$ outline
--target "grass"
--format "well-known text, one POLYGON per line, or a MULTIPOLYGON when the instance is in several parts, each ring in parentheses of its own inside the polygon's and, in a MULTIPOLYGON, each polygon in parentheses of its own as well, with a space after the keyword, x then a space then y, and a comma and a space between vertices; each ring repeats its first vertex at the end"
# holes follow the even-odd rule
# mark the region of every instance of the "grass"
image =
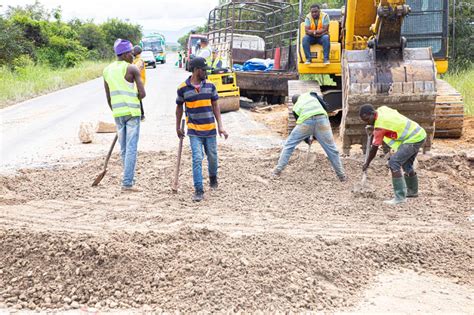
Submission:
POLYGON ((462 71, 450 73, 449 72, 445 75, 442 78, 452 85, 456 90, 462 94, 464 100, 465 110, 465 114, 468 116, 474 116, 474 65, 470 69, 462 71))
POLYGON ((0 67, 0 109, 19 102, 41 95, 71 86, 83 82, 99 77, 108 62, 98 62, 86 61, 73 68, 69 68, 53 69, 47 66, 42 65, 28 66, 21 68, 16 71, 12 71, 4 67, 0 67))

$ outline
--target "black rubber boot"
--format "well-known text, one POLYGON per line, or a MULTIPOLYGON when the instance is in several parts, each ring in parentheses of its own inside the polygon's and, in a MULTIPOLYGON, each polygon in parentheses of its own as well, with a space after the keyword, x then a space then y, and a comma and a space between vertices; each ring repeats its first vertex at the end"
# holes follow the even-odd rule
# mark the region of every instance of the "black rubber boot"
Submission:
POLYGON ((218 187, 218 183, 217 176, 210 176, 210 185, 211 189, 217 189, 218 187))
POLYGON ((407 197, 409 198, 413 198, 418 197, 418 178, 416 173, 414 176, 405 176, 405 178, 407 189, 407 197))
POLYGON ((407 188, 405 181, 405 179, 403 176, 398 178, 393 177, 392 179, 392 183, 395 196, 394 198, 390 200, 384 201, 384 203, 392 205, 395 205, 406 202, 407 188))
POLYGON ((193 197, 193 201, 195 202, 199 202, 203 200, 204 198, 204 192, 201 190, 196 190, 193 197))

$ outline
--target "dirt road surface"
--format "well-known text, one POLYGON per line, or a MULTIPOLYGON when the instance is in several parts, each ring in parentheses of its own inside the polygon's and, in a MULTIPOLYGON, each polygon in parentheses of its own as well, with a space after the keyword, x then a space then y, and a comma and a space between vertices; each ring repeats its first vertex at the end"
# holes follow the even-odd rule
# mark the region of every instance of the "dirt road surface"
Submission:
POLYGON ((179 194, 172 194, 170 187, 175 164, 174 101, 176 86, 188 75, 170 62, 149 72, 148 97, 145 102, 147 121, 143 124, 137 170, 137 183, 142 192, 127 195, 120 192, 121 168, 117 153, 113 155, 107 176, 97 189, 89 186, 101 168, 102 157, 114 135, 97 135, 94 144, 80 144, 77 138, 78 123, 108 115, 100 79, 2 110, 2 174, 0 183, 0 313, 18 310, 27 313, 37 311, 58 311, 68 314, 93 314, 97 313, 138 314, 152 311, 213 312, 266 311, 302 311, 354 313, 472 313, 474 290, 472 220, 473 216, 474 174, 472 162, 464 154, 437 154, 419 159, 420 197, 398 207, 381 204, 391 193, 389 178, 383 159, 376 160, 369 172, 369 182, 378 189, 368 198, 351 194, 351 188, 360 178, 362 157, 358 154, 342 159, 351 181, 340 184, 324 156, 316 149, 307 165, 305 151, 296 151, 289 166, 279 179, 269 176, 278 156, 282 137, 253 119, 254 115, 243 110, 224 115, 224 123, 231 136, 228 141, 219 141, 220 186, 217 191, 206 190, 206 200, 198 205, 190 202, 192 187, 190 150, 185 146, 179 194), (72 94, 70 105, 60 105, 72 94), (36 120, 28 112, 37 114, 36 120))

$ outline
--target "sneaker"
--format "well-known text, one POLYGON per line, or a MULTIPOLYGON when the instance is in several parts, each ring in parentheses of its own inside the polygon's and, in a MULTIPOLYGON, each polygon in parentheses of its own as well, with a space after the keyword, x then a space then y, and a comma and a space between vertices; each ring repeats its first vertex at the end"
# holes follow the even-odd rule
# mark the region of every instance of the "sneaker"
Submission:
POLYGON ((272 176, 273 178, 277 178, 281 175, 282 171, 278 169, 274 169, 272 172, 272 176))
POLYGON ((307 65, 310 65, 311 64, 311 60, 305 60, 307 61, 303 64, 307 65))
POLYGON ((125 193, 140 192, 141 192, 141 190, 136 188, 132 186, 122 186, 121 191, 125 193))
POLYGON ((341 176, 338 176, 339 181, 342 182, 347 182, 348 180, 347 176, 345 175, 341 176))
POLYGON ((218 188, 218 183, 217 176, 211 176, 210 179, 210 185, 211 189, 213 189, 214 190, 218 188))
POLYGON ((194 194, 192 199, 194 203, 195 202, 199 202, 203 200, 204 198, 204 192, 201 190, 196 190, 194 194))
POLYGON ((328 65, 330 64, 330 61, 328 60, 324 60, 323 64, 328 65))

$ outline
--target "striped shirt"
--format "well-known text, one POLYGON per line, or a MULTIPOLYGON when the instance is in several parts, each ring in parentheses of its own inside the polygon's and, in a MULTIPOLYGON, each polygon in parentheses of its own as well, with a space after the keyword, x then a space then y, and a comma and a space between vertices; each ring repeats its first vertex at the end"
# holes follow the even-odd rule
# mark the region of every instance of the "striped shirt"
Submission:
POLYGON ((190 136, 209 137, 217 135, 216 128, 215 119, 212 106, 212 101, 216 101, 218 98, 218 94, 214 84, 207 80, 202 81, 199 87, 195 87, 190 81, 191 77, 190 77, 178 87, 176 103, 179 106, 185 105, 187 126, 188 130, 187 134, 190 136))

